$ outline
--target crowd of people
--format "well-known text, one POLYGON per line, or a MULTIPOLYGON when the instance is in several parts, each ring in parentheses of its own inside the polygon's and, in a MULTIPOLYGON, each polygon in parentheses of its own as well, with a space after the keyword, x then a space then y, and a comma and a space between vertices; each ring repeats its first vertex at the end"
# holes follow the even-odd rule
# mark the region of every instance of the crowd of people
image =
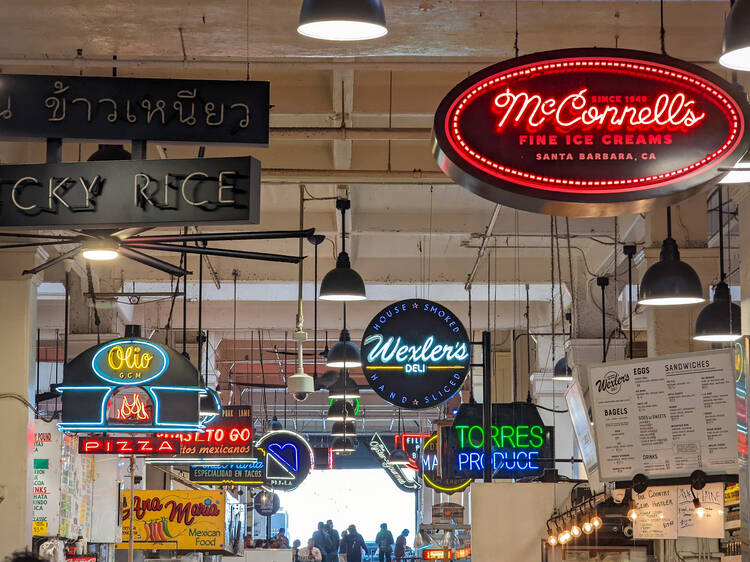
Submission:
MULTIPOLYGON (((329 520, 325 523, 320 522, 317 529, 307 543, 307 547, 301 548, 298 540, 294 545, 295 550, 294 557, 295 562, 362 562, 363 553, 368 554, 368 548, 364 539, 353 524, 348 526, 340 535, 333 525, 333 521, 329 520)), ((406 556, 406 543, 409 532, 405 528, 395 541, 386 523, 382 523, 375 539, 379 562, 404 561, 406 556)))

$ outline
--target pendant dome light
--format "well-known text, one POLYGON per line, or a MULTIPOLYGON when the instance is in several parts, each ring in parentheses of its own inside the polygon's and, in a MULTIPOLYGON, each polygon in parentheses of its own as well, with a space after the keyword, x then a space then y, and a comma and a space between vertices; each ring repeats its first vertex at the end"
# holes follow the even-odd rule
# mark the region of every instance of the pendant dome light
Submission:
POLYGON ((332 452, 336 454, 343 455, 351 454, 355 451, 357 446, 356 441, 352 438, 342 437, 338 437, 333 440, 331 448, 332 452))
POLYGON ((719 59, 719 63, 723 66, 730 69, 746 71, 750 70, 750 0, 734 0, 725 24, 723 39, 722 54, 719 59))
MULTIPOLYGON (((391 452, 389 456, 388 464, 396 466, 403 466, 408 465, 410 460, 408 455, 405 450, 400 448, 396 447, 391 452)), ((402 429, 401 418, 401 409, 397 407, 398 413, 398 428, 397 426, 398 435, 403 435, 402 429)))
POLYGON ((342 372, 334 383, 329 389, 329 399, 337 399, 352 400, 360 397, 358 385, 350 378, 346 372, 342 372))
POLYGON ((667 206, 667 237, 663 242, 659 261, 651 266, 644 275, 641 282, 639 305, 668 306, 693 304, 705 301, 699 277, 693 268, 688 264, 681 261, 677 243, 671 236, 671 208, 667 206))
POLYGON ((355 420, 346 420, 348 421, 336 422, 333 423, 330 435, 333 437, 352 437, 356 435, 355 420))
POLYGON ((389 33, 386 25, 384 8, 381 0, 304 0, 300 13, 298 33, 311 38, 336 41, 345 41, 366 40, 381 37, 389 33))
POLYGON ((335 206, 341 211, 342 235, 341 251, 337 258, 336 268, 328 272, 323 279, 320 286, 319 298, 323 300, 340 301, 354 301, 366 299, 366 292, 363 279, 351 266, 349 256, 346 251, 346 231, 345 214, 351 205, 349 199, 338 198, 335 206))
POLYGON ((718 192, 719 221, 720 277, 719 281, 714 288, 714 297, 713 302, 705 306, 701 311, 696 321, 694 339, 699 341, 720 342, 730 342, 738 339, 742 336, 741 325, 741 308, 736 304, 731 302, 731 296, 729 287, 726 282, 726 276, 724 268, 723 209, 723 187, 720 186, 718 192))
POLYGON ((330 406, 327 415, 327 421, 332 422, 343 422, 353 420, 356 415, 357 408, 353 403, 346 400, 334 400, 330 406))

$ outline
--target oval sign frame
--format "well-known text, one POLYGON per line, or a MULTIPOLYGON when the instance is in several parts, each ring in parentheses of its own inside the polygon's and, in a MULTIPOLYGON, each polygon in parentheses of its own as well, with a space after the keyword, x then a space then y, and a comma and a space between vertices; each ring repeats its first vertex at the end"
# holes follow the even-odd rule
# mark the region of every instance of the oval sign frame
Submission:
POLYGON ((169 360, 168 356, 163 349, 156 344, 148 340, 138 339, 123 339, 119 340, 114 340, 105 344, 98 349, 91 360, 91 366, 92 370, 98 377, 107 382, 122 386, 142 385, 152 381, 164 374, 169 366, 169 360), (143 378, 135 379, 119 379, 112 377, 101 371, 98 363, 107 360, 101 358, 108 355, 109 350, 116 346, 127 346, 130 345, 136 345, 140 347, 144 347, 154 351, 154 359, 159 358, 162 363, 155 372, 143 378))
POLYGON ((395 406, 414 410, 434 407, 452 398, 461 388, 470 370, 471 356, 471 342, 466 330, 459 318, 446 307, 436 302, 424 299, 414 298, 392 303, 375 315, 368 324, 363 335, 360 349, 363 372, 368 383, 375 392, 387 402, 395 406), (422 388, 415 385, 422 376, 430 376, 430 386, 422 388), (447 344, 451 343, 439 337, 454 334, 456 339, 450 350, 447 344), (410 349, 421 358, 406 361, 410 349), (432 321, 437 329, 432 332, 423 329, 432 321), (393 337, 394 323, 398 323, 397 333, 393 337), (403 361, 397 357, 402 350, 405 355, 403 361), (399 365, 387 365, 394 358, 399 365), (379 356, 380 362, 374 364, 379 356))
MULTIPOLYGON (((746 129, 750 108, 742 92, 720 77, 698 66, 669 57, 647 52, 621 49, 566 49, 536 53, 498 63, 473 74, 453 88, 441 102, 435 116, 432 135, 433 153, 441 170, 460 185, 486 199, 522 210, 562 216, 601 217, 644 212, 656 207, 673 204, 693 194, 695 190, 723 173, 719 168, 730 168, 744 155, 750 144, 746 129), (507 115, 521 107, 526 98, 501 97, 494 102, 499 109, 474 110, 475 120, 471 122, 471 105, 491 92, 505 93, 500 87, 534 79, 544 82, 546 76, 552 76, 550 83, 558 84, 560 75, 586 74, 586 72, 624 76, 632 84, 639 80, 657 83, 683 84, 693 92, 700 91, 713 113, 723 112, 726 119, 726 139, 715 143, 716 147, 677 167, 654 171, 652 164, 642 164, 651 174, 634 177, 587 178, 581 174, 569 177, 539 174, 530 166, 525 169, 508 166, 490 156, 493 138, 486 136, 491 124, 477 135, 475 126, 466 128, 466 136, 478 135, 485 146, 481 147, 461 135, 461 119, 476 125, 476 113, 494 118, 499 128, 503 103, 520 104, 508 106, 507 115)), ((675 124, 659 130, 664 133, 685 134, 686 121, 684 115, 674 114, 675 124)), ((563 130, 555 140, 560 144, 560 153, 574 155, 574 162, 581 156, 577 146, 565 146, 566 138, 563 130)), ((511 158, 536 160, 537 146, 525 146, 533 151, 514 150, 511 158)), ((590 92, 590 97, 616 96, 618 84, 606 91, 590 92)), ((539 94, 544 102, 555 98, 558 105, 565 97, 551 98, 543 92, 529 91, 528 96, 539 94)), ((584 159, 578 164, 585 173, 598 164, 584 159)), ((554 104, 551 100, 546 107, 548 114, 538 113, 536 121, 550 115, 554 104)), ((653 98, 646 103, 652 108, 651 121, 655 118, 657 100, 653 98)), ((542 130, 550 132, 546 121, 536 131, 526 130, 528 137, 542 130)), ((642 155, 649 154, 648 149, 634 145, 629 148, 642 155)), ((541 165, 552 170, 565 163, 545 162, 541 165)), ((684 153, 683 147, 675 146, 671 158, 684 153)), ((621 147, 612 149, 612 153, 630 155, 621 147)), ((649 133, 644 129, 623 134, 649 133)), ((581 92, 582 87, 573 87, 571 93, 581 92)), ((508 90, 515 95, 523 90, 508 90)), ((640 100, 631 97, 637 107, 640 100)), ((622 166, 638 164, 635 160, 622 166)), ((584 97, 574 101, 583 103, 584 97)), ((507 136, 520 134, 516 131, 507 136)))

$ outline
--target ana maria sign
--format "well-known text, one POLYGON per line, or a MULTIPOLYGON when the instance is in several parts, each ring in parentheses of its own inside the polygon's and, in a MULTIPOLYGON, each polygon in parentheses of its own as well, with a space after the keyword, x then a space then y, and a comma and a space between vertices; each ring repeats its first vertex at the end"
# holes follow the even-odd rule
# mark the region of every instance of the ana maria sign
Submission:
POLYGON ((481 477, 486 461, 491 463, 494 478, 518 478, 542 475, 545 468, 554 468, 554 447, 553 428, 545 426, 535 407, 525 403, 493 404, 491 432, 487 437, 483 428, 481 404, 462 404, 451 428, 443 433, 445 441, 443 445, 444 475, 451 478, 481 477), (485 438, 491 439, 491 459, 486 458, 483 450, 485 438))
POLYGON ((695 65, 653 53, 613 49, 573 49, 532 54, 493 65, 460 82, 443 100, 435 116, 433 152, 442 170, 466 188, 488 199, 529 211, 572 216, 607 216, 644 211, 654 206, 658 198, 671 203, 688 196, 691 190, 719 176, 719 167, 732 167, 749 148, 745 130, 749 107, 742 92, 718 76, 695 65))
POLYGON ((269 121, 269 83, 256 81, 218 81, 59 76, 1 75, 0 80, 0 138, 19 138, 38 137, 45 138, 125 140, 144 139, 163 141, 208 142, 267 145, 269 121))
POLYGON ((363 369, 369 384, 380 396, 390 403, 403 408, 416 409, 432 407, 449 399, 460 389, 469 370, 470 356, 470 343, 467 333, 460 320, 448 309, 436 302, 420 299, 411 299, 391 304, 381 311, 370 321, 363 336, 361 350, 363 369))

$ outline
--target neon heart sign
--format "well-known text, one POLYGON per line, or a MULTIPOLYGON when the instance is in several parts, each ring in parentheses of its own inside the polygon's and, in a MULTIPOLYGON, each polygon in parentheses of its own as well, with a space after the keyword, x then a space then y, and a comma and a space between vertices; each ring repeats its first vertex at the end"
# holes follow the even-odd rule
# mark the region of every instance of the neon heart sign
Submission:
POLYGON ((436 112, 433 130, 433 152, 441 169, 458 183, 485 198, 520 209, 569 216, 607 216, 646 211, 658 203, 670 204, 686 197, 737 162, 749 148, 746 127, 749 106, 741 90, 698 66, 667 57, 638 51, 611 49, 571 49, 533 54, 493 65, 463 80, 444 99, 436 112))
POLYGON ((280 443, 272 443, 268 445, 268 453, 274 456, 278 460, 295 472, 299 472, 299 451, 296 444, 292 443, 278 444, 280 443))

